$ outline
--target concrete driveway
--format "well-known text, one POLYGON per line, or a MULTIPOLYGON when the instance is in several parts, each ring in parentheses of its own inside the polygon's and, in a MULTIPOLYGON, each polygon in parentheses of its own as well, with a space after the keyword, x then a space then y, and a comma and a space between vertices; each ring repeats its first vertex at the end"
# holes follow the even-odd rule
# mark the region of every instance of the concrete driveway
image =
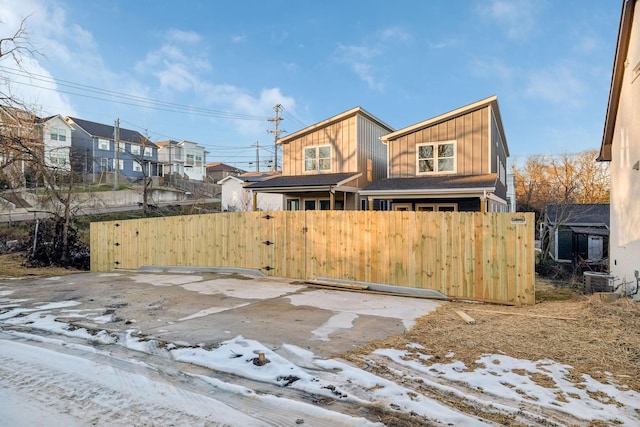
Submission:
POLYGON ((213 346, 239 335, 259 341, 277 351, 282 344, 291 344, 307 349, 320 356, 330 357, 372 340, 403 332, 411 327, 416 319, 436 309, 442 302, 426 299, 324 289, 313 287, 289 279, 194 271, 168 271, 121 271, 109 273, 84 273, 40 279, 3 280, 3 287, 13 290, 12 298, 28 298, 35 306, 44 302, 74 301, 79 304, 72 307, 52 308, 51 312, 60 320, 91 329, 118 331, 130 331, 136 335, 170 342, 194 345, 213 346), (74 318, 74 313, 90 314, 91 322, 74 318))

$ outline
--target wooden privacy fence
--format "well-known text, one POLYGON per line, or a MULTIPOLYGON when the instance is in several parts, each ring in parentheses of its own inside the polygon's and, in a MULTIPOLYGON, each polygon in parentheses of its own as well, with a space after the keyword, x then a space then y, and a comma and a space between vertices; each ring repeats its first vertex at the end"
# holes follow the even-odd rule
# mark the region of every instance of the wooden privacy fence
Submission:
POLYGON ((136 269, 144 265, 229 267, 259 269, 268 275, 305 280, 321 277, 436 290, 452 298, 499 302, 511 304, 534 304, 534 217, 532 213, 400 212, 366 211, 280 211, 268 212, 226 213, 91 223, 91 270, 136 269))

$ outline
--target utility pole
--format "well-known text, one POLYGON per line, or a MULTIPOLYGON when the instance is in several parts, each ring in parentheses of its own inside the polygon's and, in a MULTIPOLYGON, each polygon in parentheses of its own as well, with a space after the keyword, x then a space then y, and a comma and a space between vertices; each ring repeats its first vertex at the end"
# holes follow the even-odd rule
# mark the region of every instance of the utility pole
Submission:
POLYGON ((273 122, 275 129, 273 130, 267 130, 267 133, 274 134, 274 153, 275 151, 274 171, 278 171, 278 146, 277 142, 279 138, 279 134, 286 131, 278 128, 280 120, 281 121, 285 119, 279 117, 279 113, 282 108, 282 104, 277 104, 274 106, 275 116, 276 117, 268 119, 269 122, 273 122))
POLYGON ((260 172, 260 168, 259 163, 260 162, 259 155, 259 141, 256 141, 255 148, 256 146, 256 172, 260 172))
POLYGON ((119 186, 118 182, 119 166, 119 136, 120 131, 119 126, 119 118, 115 120, 114 133, 114 146, 116 157, 114 168, 115 172, 114 179, 114 191, 118 190, 119 186))

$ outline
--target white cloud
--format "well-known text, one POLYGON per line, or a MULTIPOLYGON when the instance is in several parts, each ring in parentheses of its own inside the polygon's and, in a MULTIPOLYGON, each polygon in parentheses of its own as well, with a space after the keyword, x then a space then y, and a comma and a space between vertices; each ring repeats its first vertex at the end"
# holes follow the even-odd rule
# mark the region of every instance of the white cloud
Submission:
POLYGON ((201 41, 201 37, 198 33, 190 31, 185 31, 174 29, 170 29, 167 34, 167 39, 174 43, 182 43, 195 44, 201 41))
POLYGON ((525 90, 525 95, 529 97, 543 100, 557 105, 561 105, 569 107, 578 107, 584 104, 584 98, 587 91, 587 86, 578 73, 571 67, 567 65, 560 65, 540 71, 531 73, 528 77, 528 81, 525 90))
POLYGON ((520 39, 528 37, 535 28, 535 17, 537 13, 537 8, 541 3, 530 0, 494 0, 486 2, 482 2, 479 8, 480 15, 486 19, 492 20, 506 31, 508 37, 512 39, 520 39))

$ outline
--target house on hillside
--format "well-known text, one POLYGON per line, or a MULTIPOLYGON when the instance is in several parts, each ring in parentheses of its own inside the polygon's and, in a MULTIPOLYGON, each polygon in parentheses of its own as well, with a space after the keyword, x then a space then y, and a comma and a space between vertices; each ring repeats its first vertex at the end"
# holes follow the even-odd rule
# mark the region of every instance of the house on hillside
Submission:
POLYGON ((229 165, 219 162, 214 163, 210 163, 206 165, 206 174, 207 180, 217 183, 228 176, 237 176, 246 172, 234 166, 229 165))
POLYGON ((72 165, 75 171, 92 174, 94 181, 103 182, 108 178, 116 174, 133 180, 139 179, 145 176, 157 176, 158 169, 157 146, 139 132, 131 130, 72 117, 66 117, 66 121, 72 127, 72 154, 74 161, 72 165), (116 138, 116 129, 118 133, 116 138))
POLYGON ((379 139, 394 129, 360 107, 356 107, 279 139, 278 143, 282 148, 282 175, 271 179, 250 184, 246 188, 258 193, 278 193, 284 196, 285 210, 356 210, 360 208, 358 191, 386 176, 386 147, 379 139))
POLYGON ((640 299, 640 226, 640 163, 640 3, 636 0, 623 0, 621 17, 614 59, 611 85, 604 127, 603 137, 598 160, 610 162, 611 185, 610 198, 610 254, 609 269, 616 287, 620 286, 626 294, 633 294, 635 299, 640 299))
POLYGON ((44 118, 38 119, 38 122, 42 128, 42 135, 44 147, 44 160, 47 167, 68 172, 71 171, 72 128, 61 115, 55 115, 44 118))
POLYGON ((221 206, 223 211, 251 211, 255 210, 264 211, 283 210, 283 195, 275 193, 255 193, 251 190, 247 189, 246 186, 256 182, 264 181, 279 176, 281 172, 250 172, 242 174, 236 176, 230 175, 217 182, 221 187, 221 206))
POLYGON ((541 233, 549 250, 550 257, 558 262, 565 262, 584 267, 598 269, 606 262, 609 252, 609 220, 610 208, 608 204, 549 204, 546 209, 544 221, 542 225, 545 229, 541 233))
POLYGON ((384 135, 381 139, 388 149, 388 177, 376 181, 361 190, 363 208, 379 210, 504 212, 509 211, 506 166, 509 152, 496 95, 384 135))
POLYGON ((45 118, 41 118, 25 110, 5 106, 0 108, 0 137, 3 141, 0 145, 0 166, 3 175, 0 179, 4 181, 6 185, 14 188, 29 184, 29 182, 39 179, 38 168, 42 166, 52 170, 66 172, 70 171, 71 149, 72 139, 70 127, 61 116, 56 115, 45 118))
POLYGON ((158 153, 159 175, 168 178, 174 175, 181 179, 203 181, 206 176, 206 156, 208 153, 203 146, 191 141, 182 141, 168 140, 155 143, 158 148, 158 153))

